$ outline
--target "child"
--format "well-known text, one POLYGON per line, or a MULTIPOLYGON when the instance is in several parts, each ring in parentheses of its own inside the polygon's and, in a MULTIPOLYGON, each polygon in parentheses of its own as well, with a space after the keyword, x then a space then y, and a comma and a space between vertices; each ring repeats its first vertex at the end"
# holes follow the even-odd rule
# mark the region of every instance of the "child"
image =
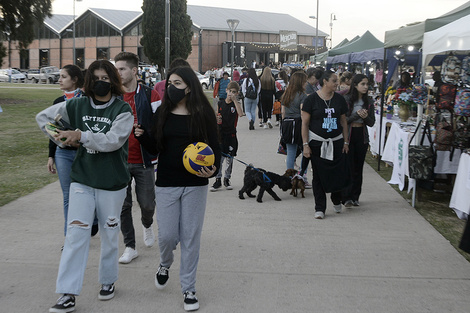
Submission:
POLYGON ((237 99, 237 95, 239 91, 239 84, 233 81, 228 84, 226 89, 227 97, 218 102, 217 116, 217 120, 219 132, 219 140, 223 154, 221 158, 219 169, 216 180, 210 190, 213 191, 217 191, 222 185, 221 179, 222 177, 222 166, 226 158, 226 161, 227 166, 225 172, 224 185, 228 191, 233 189, 230 183, 230 181, 232 170, 233 158, 236 154, 238 147, 238 141, 236 135, 236 129, 238 118, 244 115, 240 102, 237 99))

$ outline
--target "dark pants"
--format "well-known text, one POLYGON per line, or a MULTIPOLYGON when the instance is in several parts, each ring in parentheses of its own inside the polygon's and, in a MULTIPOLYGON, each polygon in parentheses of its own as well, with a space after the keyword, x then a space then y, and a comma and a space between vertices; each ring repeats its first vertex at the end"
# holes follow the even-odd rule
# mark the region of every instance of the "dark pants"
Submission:
MULTIPOLYGON (((314 169, 313 176, 312 186, 315 203, 315 211, 320 211, 325 213, 327 205, 326 197, 326 193, 321 182, 319 172, 315 168, 314 162, 311 163, 314 169)), ((341 154, 344 141, 342 140, 338 140, 334 142, 334 159, 337 159, 341 154)), ((342 191, 331 192, 331 200, 335 206, 340 204, 342 199, 342 191)), ((320 155, 320 146, 310 146, 312 151, 312 157, 320 155)), ((306 159, 307 163, 308 165, 308 159, 306 159)))
POLYGON ((121 229, 124 239, 124 243, 126 247, 130 247, 135 249, 136 242, 135 241, 135 232, 133 224, 132 211, 132 177, 135 181, 135 191, 138 203, 141 209, 141 219, 142 225, 146 228, 150 227, 153 222, 153 218, 155 211, 155 182, 154 167, 144 167, 143 164, 128 164, 129 171, 131 176, 131 180, 127 188, 127 194, 122 208, 121 217, 121 229))
POLYGON ((349 200, 358 201, 361 193, 362 188, 363 176, 363 170, 365 158, 367 151, 368 147, 368 143, 364 143, 364 136, 362 127, 352 127, 351 129, 349 148, 349 152, 347 156, 349 162, 351 174, 351 184, 347 188, 343 190, 343 195, 342 199, 344 203, 349 200))
POLYGON ((260 121, 260 124, 263 120, 263 111, 261 103, 261 100, 259 100, 257 105, 258 107, 258 117, 260 121))
POLYGON ((271 119, 271 117, 273 106, 273 100, 272 96, 270 97, 261 97, 261 101, 260 99, 262 110, 263 122, 266 123, 268 119, 271 119))

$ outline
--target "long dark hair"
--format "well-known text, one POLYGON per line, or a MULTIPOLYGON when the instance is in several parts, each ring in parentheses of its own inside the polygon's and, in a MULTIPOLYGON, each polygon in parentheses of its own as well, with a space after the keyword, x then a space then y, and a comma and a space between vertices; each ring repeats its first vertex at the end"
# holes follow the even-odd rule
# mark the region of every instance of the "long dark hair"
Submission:
POLYGON ((72 78, 72 80, 76 78, 75 88, 82 88, 84 84, 84 77, 82 71, 78 66, 70 64, 66 65, 62 68, 62 69, 66 71, 68 75, 72 78))
POLYGON ((289 107, 292 102, 297 94, 306 92, 305 91, 305 84, 307 80, 307 75, 302 71, 296 71, 291 77, 288 85, 285 92, 284 93, 281 98, 281 102, 283 106, 289 107))
MULTIPOLYGON (((347 94, 349 98, 349 103, 348 103, 350 111, 352 111, 353 106, 354 108, 354 104, 358 101, 360 96, 359 92, 356 88, 360 82, 364 79, 370 80, 369 79, 366 75, 362 74, 357 74, 353 76, 351 83, 350 88, 347 94)), ((368 93, 366 93, 362 95, 363 104, 363 108, 368 109, 369 105, 369 100, 368 93)))
POLYGON ((123 89, 121 79, 116 67, 110 62, 106 60, 97 60, 90 64, 87 71, 85 75, 84 90, 85 95, 94 98, 95 96, 93 92, 93 88, 95 81, 94 71, 100 69, 105 71, 109 77, 111 86, 111 93, 115 95, 122 95, 126 92, 123 89))
MULTIPOLYGON (((216 122, 215 113, 210 104, 194 71, 190 66, 173 67, 168 74, 168 78, 173 74, 180 76, 183 81, 188 87, 190 91, 186 96, 186 107, 189 113, 189 128, 191 141, 200 141, 208 143, 208 130, 210 125, 213 124, 215 129, 216 122)), ((172 103, 168 94, 168 87, 169 83, 167 79, 166 83, 165 94, 162 104, 158 109, 155 115, 151 133, 157 141, 157 149, 161 152, 164 148, 164 134, 163 130, 167 119, 172 110, 176 108, 177 104, 172 103)))
POLYGON ((256 74, 256 72, 254 68, 250 68, 249 70, 248 68, 248 75, 246 79, 245 86, 246 87, 248 87, 249 79, 251 78, 257 90, 259 89, 259 80, 256 74))

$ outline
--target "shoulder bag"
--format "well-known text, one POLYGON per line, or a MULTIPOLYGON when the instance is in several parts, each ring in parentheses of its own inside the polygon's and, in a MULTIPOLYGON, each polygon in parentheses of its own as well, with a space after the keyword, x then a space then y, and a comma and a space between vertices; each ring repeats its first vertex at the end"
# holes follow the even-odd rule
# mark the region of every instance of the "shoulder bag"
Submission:
MULTIPOLYGON (((430 130, 429 121, 426 120, 421 139, 419 145, 410 145, 408 151, 409 175, 410 178, 425 180, 432 180, 436 160, 436 156, 432 144, 431 132, 430 130), (427 134, 430 146, 423 146, 424 139, 427 134)), ((420 120, 413 135, 408 143, 411 144, 411 143, 417 132, 420 128, 422 120, 420 120)))

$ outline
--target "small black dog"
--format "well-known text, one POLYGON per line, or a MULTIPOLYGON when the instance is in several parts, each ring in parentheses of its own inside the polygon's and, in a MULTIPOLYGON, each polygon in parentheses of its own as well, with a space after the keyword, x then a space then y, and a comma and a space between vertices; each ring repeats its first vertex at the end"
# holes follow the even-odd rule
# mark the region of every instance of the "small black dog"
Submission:
POLYGON ((244 184, 242 188, 239 192, 239 199, 245 199, 243 194, 246 193, 249 197, 253 198, 256 196, 251 193, 258 185, 260 188, 257 198, 257 202, 262 203, 262 198, 265 191, 269 193, 276 201, 282 201, 272 189, 276 185, 284 191, 286 191, 292 188, 291 178, 287 176, 282 176, 272 172, 269 172, 263 169, 259 168, 255 169, 251 166, 247 166, 245 170, 244 180, 244 184))

